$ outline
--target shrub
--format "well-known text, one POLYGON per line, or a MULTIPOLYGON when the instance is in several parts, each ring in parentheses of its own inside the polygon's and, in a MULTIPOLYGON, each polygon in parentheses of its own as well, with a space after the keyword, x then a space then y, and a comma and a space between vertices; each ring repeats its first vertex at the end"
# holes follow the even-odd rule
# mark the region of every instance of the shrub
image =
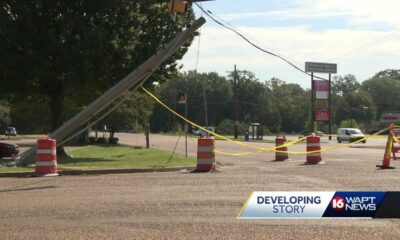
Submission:
POLYGON ((96 142, 96 138, 94 137, 89 137, 89 143, 90 143, 92 144, 96 142))
POLYGON ((110 138, 109 141, 110 144, 118 144, 119 138, 110 138))

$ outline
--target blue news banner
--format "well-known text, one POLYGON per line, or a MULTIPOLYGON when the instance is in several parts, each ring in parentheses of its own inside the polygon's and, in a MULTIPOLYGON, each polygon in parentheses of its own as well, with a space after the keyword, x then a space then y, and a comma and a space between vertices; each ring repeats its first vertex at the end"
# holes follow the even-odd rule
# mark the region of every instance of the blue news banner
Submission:
POLYGON ((352 191, 344 192, 253 192, 248 199, 237 216, 238 219, 258 219, 281 218, 320 218, 324 217, 335 218, 400 218, 400 192, 374 192, 352 191))

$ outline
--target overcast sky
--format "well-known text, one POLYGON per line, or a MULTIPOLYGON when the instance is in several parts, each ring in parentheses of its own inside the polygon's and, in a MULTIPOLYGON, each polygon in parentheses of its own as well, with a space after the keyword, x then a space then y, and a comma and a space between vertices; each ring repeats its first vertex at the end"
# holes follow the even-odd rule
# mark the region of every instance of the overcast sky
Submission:
MULTIPOLYGON (((218 0, 202 3, 203 8, 209 10, 216 16, 229 23, 256 43, 262 47, 284 56, 304 70, 304 61, 338 63, 338 75, 354 74, 359 81, 366 80, 381 70, 390 69, 400 69, 400 1, 396 0, 364 1, 358 0, 255 0, 240 1, 236 0, 218 0)), ((275 76, 289 83, 297 83, 306 88, 310 88, 310 77, 294 69, 279 59, 263 53, 251 46, 232 32, 216 24, 210 19, 206 17, 207 23, 202 27, 201 32, 198 66, 197 71, 202 72, 209 72, 214 71, 226 76, 227 71, 232 71, 235 63, 239 69, 251 70, 262 82, 275 76)), ((196 38, 189 51, 184 57, 181 62, 185 71, 195 69, 199 37, 196 38)), ((194 5, 197 18, 202 14, 194 5)))

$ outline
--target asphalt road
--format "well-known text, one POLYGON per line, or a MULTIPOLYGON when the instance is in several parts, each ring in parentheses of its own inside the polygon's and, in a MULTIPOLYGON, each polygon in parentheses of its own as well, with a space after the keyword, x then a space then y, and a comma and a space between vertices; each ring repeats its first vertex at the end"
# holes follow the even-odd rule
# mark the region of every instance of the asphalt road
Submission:
MULTIPOLYGON (((216 141, 216 150, 229 153, 251 151, 249 155, 237 157, 217 154, 219 173, 200 173, 176 172, 75 176, 65 176, 49 178, 0 178, 0 229, 1 239, 203 239, 377 239, 400 239, 400 220, 394 219, 366 220, 356 219, 323 219, 305 220, 299 219, 277 220, 237 220, 236 216, 249 195, 253 191, 322 191, 357 190, 400 190, 400 161, 392 161, 393 170, 378 170, 375 165, 380 164, 383 156, 384 139, 375 139, 357 146, 363 148, 345 148, 323 153, 323 165, 303 165, 306 156, 298 154, 290 154, 290 161, 273 162, 274 153, 266 152, 259 152, 224 141, 216 141)), ((179 137, 151 135, 151 147, 172 151, 179 137)), ((122 143, 133 145, 144 145, 144 135, 126 134, 117 134, 122 143)), ((188 155, 196 156, 196 139, 188 139, 188 155)), ((290 148, 289 151, 304 151, 306 146, 303 142, 290 148)), ((333 141, 323 140, 323 148, 340 146, 333 141)), ((178 141, 177 152, 184 153, 184 137, 178 141)), ((266 148, 273 147, 271 143, 248 143, 254 146, 266 148)))

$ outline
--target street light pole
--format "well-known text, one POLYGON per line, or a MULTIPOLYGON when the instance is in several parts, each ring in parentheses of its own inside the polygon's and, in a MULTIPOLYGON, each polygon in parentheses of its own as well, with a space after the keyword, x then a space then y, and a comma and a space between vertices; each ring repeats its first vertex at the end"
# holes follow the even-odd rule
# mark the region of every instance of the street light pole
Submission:
POLYGON ((314 132, 314 116, 315 114, 314 109, 314 78, 313 80, 314 76, 314 74, 315 73, 311 72, 311 132, 314 132))
POLYGON ((204 107, 205 121, 205 125, 207 129, 208 127, 208 116, 207 101, 206 92, 204 84, 204 83, 203 81, 201 85, 202 87, 203 95, 204 107))
POLYGON ((329 95, 328 100, 329 116, 329 140, 332 140, 332 117, 331 100, 331 73, 329 73, 329 95))
POLYGON ((234 66, 234 74, 233 78, 234 82, 234 89, 235 107, 235 116, 234 133, 234 138, 237 139, 238 137, 238 128, 239 122, 238 97, 238 81, 237 77, 236 64, 234 66))
MULTIPOLYGON (((188 129, 188 124, 185 120, 185 128, 184 126, 185 130, 185 156, 187 159, 187 145, 188 129)), ((187 120, 188 116, 188 106, 187 108, 188 102, 187 93, 185 93, 185 100, 186 98, 185 105, 185 117, 187 120)))

